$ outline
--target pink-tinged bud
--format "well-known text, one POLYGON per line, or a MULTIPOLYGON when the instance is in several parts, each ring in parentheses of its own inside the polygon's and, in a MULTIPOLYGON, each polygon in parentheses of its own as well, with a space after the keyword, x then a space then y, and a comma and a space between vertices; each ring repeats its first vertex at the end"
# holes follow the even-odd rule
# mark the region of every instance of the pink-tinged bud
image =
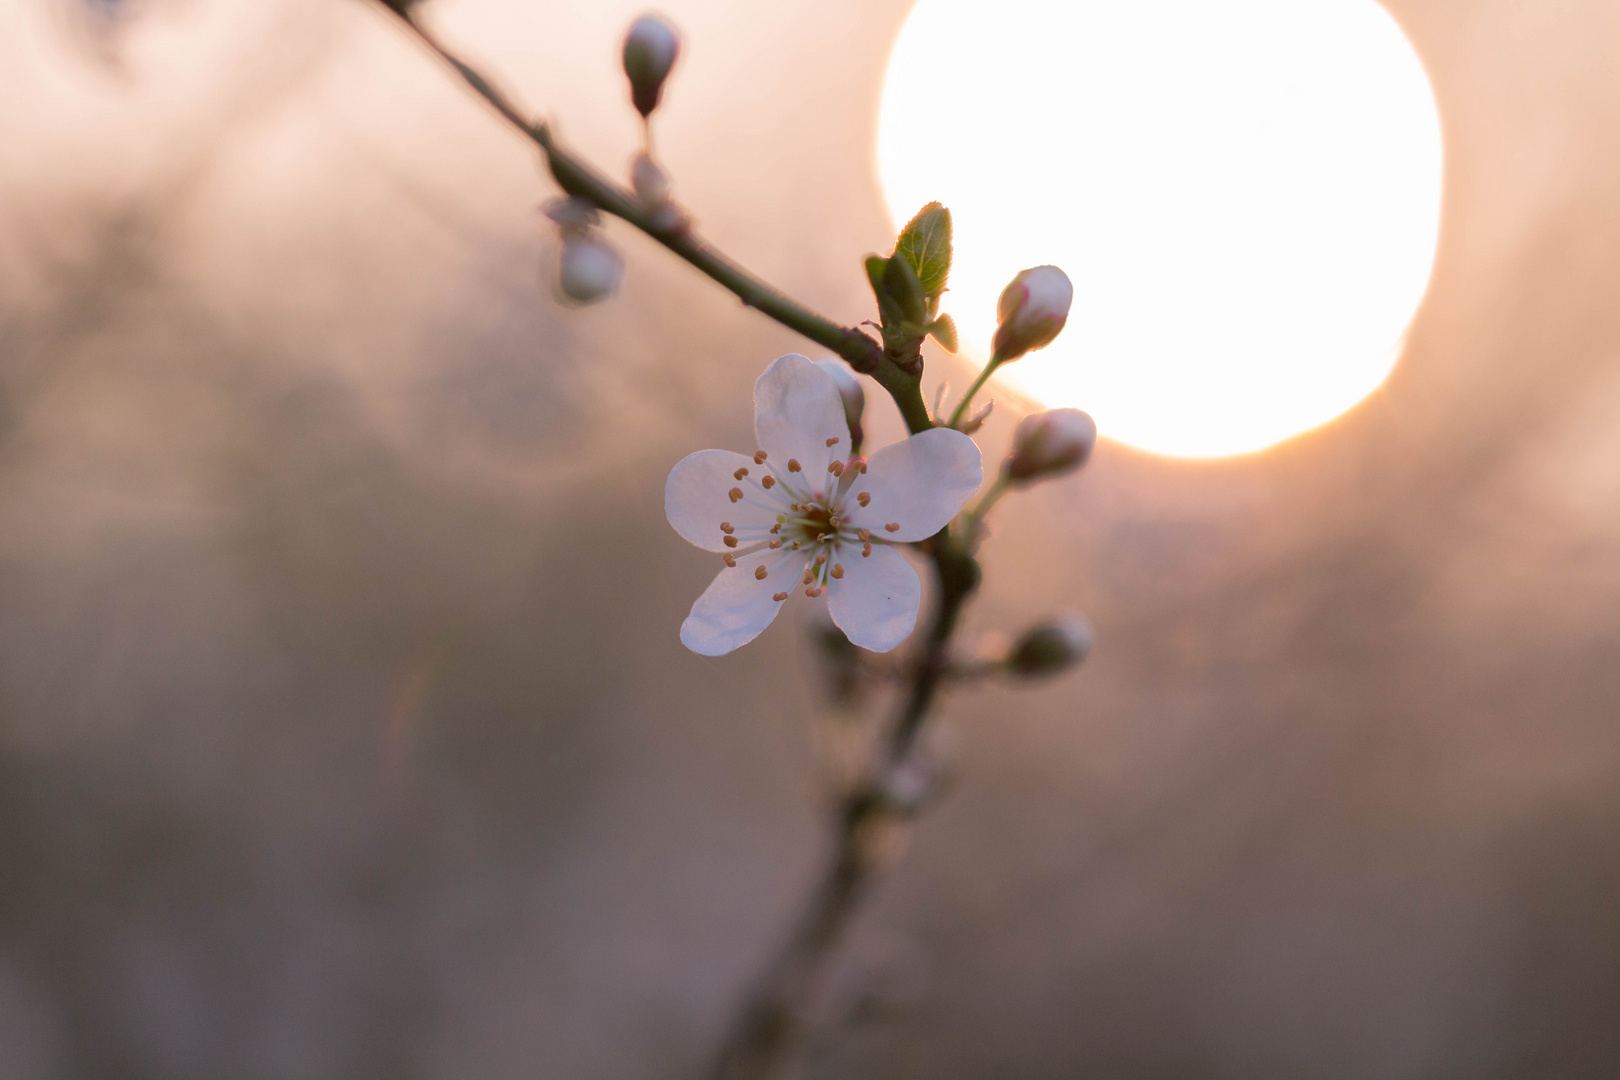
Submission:
POLYGON ((829 359, 815 361, 816 366, 829 375, 837 388, 841 398, 854 447, 858 447, 863 437, 862 422, 865 400, 864 390, 860 382, 843 363, 829 359))
POLYGON ((1015 432, 1012 450, 1003 466, 1004 475, 1011 481, 1027 483, 1068 473, 1085 464, 1092 452, 1096 439, 1096 426, 1091 417, 1081 410, 1065 408, 1033 414, 1021 421, 1015 432))
POLYGON ((585 235, 601 221, 600 213, 590 200, 580 196, 555 198, 543 206, 544 213, 558 226, 561 233, 565 238, 585 235))
POLYGON ((566 239, 562 252, 559 281, 560 289, 565 296, 579 304, 590 304, 610 297, 617 291, 622 273, 623 263, 617 252, 603 240, 592 236, 577 236, 566 239))
POLYGON ((1055 675, 1080 663, 1089 653, 1093 644, 1093 632, 1088 622, 1080 615, 1066 615, 1032 628, 1021 638, 1006 660, 1007 669, 1016 674, 1031 677, 1055 675))
POLYGON ((680 43, 678 34, 672 25, 660 16, 648 15, 638 18, 631 26, 624 41, 622 57, 624 70, 630 82, 633 104, 645 119, 658 106, 665 81, 679 55, 680 43))
POLYGON ((992 342, 992 356, 1000 362, 1009 362, 1034 349, 1042 348, 1056 338, 1065 325, 1073 299, 1073 287, 1065 272, 1054 266, 1041 266, 1020 271, 1003 291, 998 302, 998 327, 992 342))

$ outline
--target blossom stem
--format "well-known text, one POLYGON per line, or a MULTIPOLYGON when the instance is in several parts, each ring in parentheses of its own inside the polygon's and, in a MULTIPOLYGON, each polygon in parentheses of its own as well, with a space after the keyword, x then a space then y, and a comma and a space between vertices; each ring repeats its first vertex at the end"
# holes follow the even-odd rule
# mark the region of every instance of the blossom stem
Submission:
POLYGON ((509 97, 469 64, 458 57, 415 17, 413 5, 376 0, 395 15, 429 49, 454 69, 500 116, 532 140, 543 151, 550 173, 567 194, 587 199, 600 210, 621 219, 658 242, 761 313, 842 357, 855 371, 872 376, 894 399, 912 433, 932 427, 920 389, 920 373, 909 371, 896 364, 877 340, 856 328, 842 326, 789 297, 753 275, 696 235, 688 220, 675 215, 656 218, 631 191, 611 181, 583 159, 562 145, 545 122, 530 120, 509 97))
POLYGON ((949 426, 955 429, 959 427, 974 397, 1000 365, 1002 361, 999 356, 992 356, 975 380, 969 387, 958 405, 952 414, 949 426))

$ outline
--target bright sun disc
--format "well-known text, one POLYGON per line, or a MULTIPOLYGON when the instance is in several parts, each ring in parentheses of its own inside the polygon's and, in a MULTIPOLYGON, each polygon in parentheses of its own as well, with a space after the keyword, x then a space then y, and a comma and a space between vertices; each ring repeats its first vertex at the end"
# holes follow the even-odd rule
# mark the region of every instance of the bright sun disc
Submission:
POLYGON ((1011 365, 999 376, 1044 404, 1077 406, 1092 412, 1103 434, 1149 451, 1207 458, 1257 450, 1333 419, 1376 388, 1393 367, 1405 329, 1426 287, 1437 241, 1442 159, 1436 104, 1421 66, 1395 21, 1372 0, 919 0, 896 44, 886 79, 878 144, 879 170, 891 212, 898 223, 935 198, 953 211, 957 250, 944 310, 956 317, 966 351, 986 354, 999 290, 1021 268, 1052 262, 1070 274, 1077 294, 1068 326, 1056 343, 1011 365))

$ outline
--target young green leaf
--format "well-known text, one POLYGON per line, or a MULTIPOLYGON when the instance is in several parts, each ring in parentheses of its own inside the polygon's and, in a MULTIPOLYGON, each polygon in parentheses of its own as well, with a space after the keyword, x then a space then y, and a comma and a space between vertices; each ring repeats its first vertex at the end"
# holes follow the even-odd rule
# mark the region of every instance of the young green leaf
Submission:
POLYGON ((904 318, 916 324, 927 322, 927 299, 924 288, 908 257, 894 257, 889 260, 882 279, 882 292, 895 302, 904 318))
POLYGON ((897 241, 896 254, 903 255, 914 271, 932 308, 945 288, 952 259, 951 218, 949 210, 937 202, 931 202, 921 209, 902 231, 897 241))

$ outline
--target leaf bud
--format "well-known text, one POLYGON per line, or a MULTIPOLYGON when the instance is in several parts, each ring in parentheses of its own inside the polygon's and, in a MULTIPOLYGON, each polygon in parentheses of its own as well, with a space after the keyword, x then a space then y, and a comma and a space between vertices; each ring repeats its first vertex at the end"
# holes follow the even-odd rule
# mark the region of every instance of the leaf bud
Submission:
POLYGON ((1058 674, 1078 664, 1086 658, 1093 644, 1093 632, 1089 623, 1082 616, 1070 614, 1035 626, 1022 637, 1007 657, 1006 666, 1010 672, 1027 677, 1041 677, 1058 674))
POLYGON ((838 390, 843 406, 851 437, 852 447, 858 447, 863 439, 862 421, 865 401, 864 390, 860 382, 843 363, 830 359, 815 360, 816 366, 829 375, 838 390))
POLYGON ((1003 473, 1011 481, 1027 483, 1066 474, 1084 465, 1091 455, 1096 439, 1096 425, 1088 414, 1078 409, 1064 408, 1032 414, 1022 420, 1015 431, 1012 450, 1003 466, 1003 473))
POLYGON ((643 118, 648 117, 658 106, 665 81, 679 54, 680 40, 677 32, 668 21, 657 15, 645 15, 634 21, 625 37, 622 56, 624 70, 630 82, 632 101, 643 118))
POLYGON ((1073 299, 1073 286, 1066 274, 1059 268, 1047 265, 1023 270, 1006 286, 998 301, 998 327, 992 340, 992 356, 998 362, 1009 362, 1034 349, 1042 348, 1055 339, 1065 325, 1073 299))
POLYGON ((610 245, 600 238, 589 235, 567 236, 562 250, 559 283, 562 293, 568 298, 580 304, 590 304, 611 297, 618 289, 623 267, 623 260, 610 245))

